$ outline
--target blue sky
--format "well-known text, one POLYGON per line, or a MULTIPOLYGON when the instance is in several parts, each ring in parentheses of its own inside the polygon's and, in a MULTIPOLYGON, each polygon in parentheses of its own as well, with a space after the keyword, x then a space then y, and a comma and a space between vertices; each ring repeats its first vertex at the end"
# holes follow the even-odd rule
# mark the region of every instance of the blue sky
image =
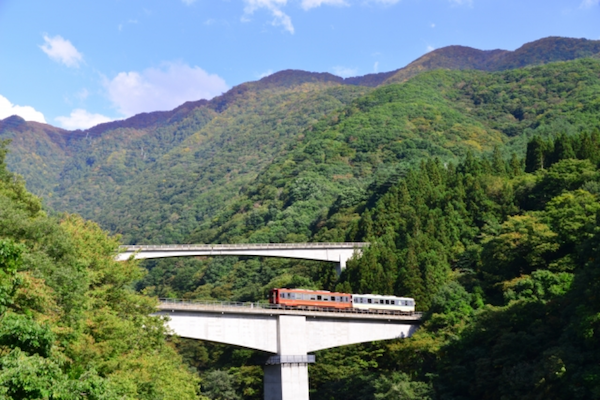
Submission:
POLYGON ((397 69, 435 48, 457 44, 483 49, 515 49, 527 42, 548 36, 600 39, 600 0, 233 0, 53 0, 0 0, 0 119, 13 114, 69 129, 86 128, 101 122, 128 117, 137 113, 171 109, 186 101, 214 97, 234 86, 285 69, 299 69, 318 72, 329 72, 346 77, 397 69))

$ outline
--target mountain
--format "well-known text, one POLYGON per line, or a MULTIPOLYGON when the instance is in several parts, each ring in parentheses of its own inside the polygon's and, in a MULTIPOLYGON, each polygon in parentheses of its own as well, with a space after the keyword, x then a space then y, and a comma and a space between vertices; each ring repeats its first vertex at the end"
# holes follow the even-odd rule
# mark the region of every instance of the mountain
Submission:
POLYGON ((461 70, 472 69, 486 71, 499 71, 560 61, 565 61, 588 57, 598 57, 600 53, 600 40, 579 39, 559 37, 548 37, 526 44, 514 51, 500 50, 489 50, 485 51, 463 46, 447 46, 430 52, 397 71, 382 83, 402 82, 422 72, 435 69, 456 69, 461 70))
POLYGON ((455 161, 471 153, 491 152, 494 147, 508 145, 519 154, 523 152, 526 138, 538 133, 545 136, 550 133, 575 132, 584 126, 590 129, 596 126, 597 99, 600 94, 600 60, 582 60, 539 67, 494 73, 438 70, 424 73, 402 84, 382 86, 328 116, 306 132, 303 140, 264 169, 253 183, 242 190, 242 196, 208 224, 200 225, 189 239, 193 242, 275 242, 291 240, 292 236, 299 240, 338 241, 348 239, 342 227, 348 224, 346 216, 343 223, 329 220, 327 215, 338 209, 362 203, 368 197, 382 193, 409 169, 424 159, 434 156, 445 162, 455 161), (586 105, 578 110, 577 103, 586 105))
POLYGON ((365 93, 370 89, 341 84, 333 75, 290 71, 283 71, 258 81, 240 85, 213 100, 185 104, 172 111, 143 114, 124 120, 100 125, 85 131, 69 132, 46 127, 51 134, 45 142, 37 141, 38 125, 22 122, 18 130, 8 121, 1 132, 0 137, 14 139, 7 159, 15 171, 24 175, 35 192, 44 196, 48 206, 59 211, 77 212, 86 217, 100 222, 114 232, 124 233, 127 241, 151 240, 180 241, 201 221, 209 217, 244 184, 251 181, 259 170, 294 140, 306 126, 365 93), (158 231, 163 232, 159 237, 152 237, 158 231), (45 149, 52 144, 54 151, 45 149))
MULTIPOLYGON (((390 99, 387 108, 408 106, 397 102, 395 81, 403 81, 417 73, 437 68, 491 70, 597 54, 600 42, 580 39, 546 38, 526 45, 513 52, 499 50, 482 51, 460 46, 452 46, 429 53, 401 70, 344 79, 331 74, 291 70, 280 71, 257 81, 242 84, 209 101, 188 102, 173 110, 140 114, 124 120, 104 123, 87 130, 69 131, 12 117, 0 122, 0 137, 13 139, 7 161, 11 168, 24 176, 31 190, 44 198, 48 206, 59 211, 77 212, 88 218, 98 221, 107 229, 124 234, 127 242, 190 240, 187 236, 215 216, 274 161, 306 145, 306 140, 320 130, 327 122, 346 120, 346 114, 357 116, 355 109, 367 109, 371 101, 380 102, 368 95, 378 84, 390 99)), ((388 155, 385 146, 367 157, 376 157, 365 164, 365 174, 375 173, 373 183, 397 173, 385 157, 400 157, 406 165, 433 154, 451 159, 463 155, 467 148, 480 152, 519 134, 521 128, 513 120, 523 120, 522 107, 513 103, 508 114, 503 110, 491 121, 476 119, 466 131, 432 121, 423 110, 415 111, 423 120, 411 117, 405 126, 396 126, 395 111, 385 110, 393 119, 375 121, 375 108, 363 114, 370 125, 345 138, 349 144, 370 136, 362 145, 367 149, 382 147, 373 138, 380 137, 382 127, 388 126, 386 135, 396 139, 398 148, 388 155), (473 130, 473 138, 469 138, 468 130, 473 130), (434 136, 426 135, 433 128, 434 136)), ((464 109, 443 105, 443 109, 464 117, 464 109)), ((432 90, 428 99, 417 100, 424 104, 440 97, 432 90)), ((444 112, 438 115, 445 121, 456 120, 444 112)), ((478 91, 476 95, 484 102, 489 93, 478 91)), ((336 177, 351 173, 344 166, 336 177)), ((447 87, 447 92, 455 92, 457 88, 447 87)))

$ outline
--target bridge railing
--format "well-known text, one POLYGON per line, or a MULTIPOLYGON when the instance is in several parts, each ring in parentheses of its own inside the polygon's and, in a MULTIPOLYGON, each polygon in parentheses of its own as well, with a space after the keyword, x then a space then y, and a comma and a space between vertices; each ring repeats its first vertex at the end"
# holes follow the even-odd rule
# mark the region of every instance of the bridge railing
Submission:
POLYGON ((302 364, 315 363, 316 359, 315 355, 278 355, 276 356, 272 356, 267 359, 266 365, 291 364, 302 364))
POLYGON ((397 315, 410 316, 416 319, 420 319, 423 313, 378 309, 364 309, 350 308, 338 309, 331 307, 292 307, 260 302, 236 302, 214 301, 190 300, 181 299, 159 298, 161 308, 168 310, 171 306, 175 309, 179 307, 187 309, 218 310, 226 308, 237 307, 241 308, 245 311, 249 311, 252 309, 306 311, 313 311, 335 313, 365 314, 378 315, 397 315))
POLYGON ((123 245, 119 248, 125 251, 148 250, 200 250, 231 249, 256 249, 307 248, 360 248, 368 246, 370 243, 362 242, 322 242, 316 243, 308 242, 306 243, 265 243, 225 244, 196 244, 174 245, 123 245))

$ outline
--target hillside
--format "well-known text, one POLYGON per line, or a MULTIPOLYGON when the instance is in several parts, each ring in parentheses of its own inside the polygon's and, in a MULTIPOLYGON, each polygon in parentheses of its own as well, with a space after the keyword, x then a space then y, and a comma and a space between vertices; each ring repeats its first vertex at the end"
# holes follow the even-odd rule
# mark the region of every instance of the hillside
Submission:
POLYGON ((161 149, 163 153, 152 161, 140 160, 144 156, 133 158, 142 167, 131 169, 133 162, 125 149, 100 144, 87 151, 98 161, 90 165, 84 161, 91 156, 81 151, 76 168, 65 172, 50 205, 56 209, 73 211, 100 222, 105 227, 115 232, 123 233, 126 241, 134 243, 154 241, 175 243, 183 241, 186 235, 201 222, 209 218, 244 185, 253 180, 258 172, 277 154, 282 151, 304 127, 364 92, 360 89, 334 86, 329 89, 309 84, 304 84, 292 90, 276 90, 246 91, 233 100, 228 108, 217 114, 210 110, 212 118, 205 124, 197 124, 183 131, 186 136, 178 143, 161 147, 165 140, 160 141, 153 147, 161 149), (110 203, 111 207, 107 210, 105 205, 110 203))
POLYGON ((143 276, 143 270, 133 262, 116 262, 113 257, 119 243, 117 238, 109 236, 96 225, 77 216, 67 216, 60 220, 48 217, 41 209, 41 201, 25 190, 23 181, 8 171, 5 164, 6 142, 0 141, 0 397, 4 399, 63 399, 67 400, 130 398, 143 399, 199 399, 199 381, 185 366, 171 343, 167 342, 162 319, 149 315, 155 310, 156 300, 136 293, 131 289, 132 282, 143 276))
MULTIPOLYGON (((435 156, 444 161, 452 161, 471 153, 489 152, 496 146, 509 144, 520 153, 524 150, 523 135, 526 139, 537 132, 546 135, 553 132, 570 132, 597 124, 595 107, 600 90, 600 61, 586 60, 491 74, 473 71, 434 71, 423 74, 401 85, 384 86, 355 101, 349 106, 330 115, 305 133, 305 137, 287 154, 282 155, 262 173, 252 185, 244 189, 244 196, 230 209, 242 210, 232 214, 227 211, 208 226, 201 226, 191 240, 200 242, 275 241, 285 240, 285 231, 309 240, 334 202, 347 205, 365 200, 358 194, 383 190, 405 173, 408 166, 417 164, 421 159, 435 156), (261 224, 251 223, 247 219, 257 220, 258 213, 261 224), (286 228, 274 230, 275 225, 286 228)), ((317 240, 344 240, 344 234, 321 231, 317 240)))
MULTIPOLYGON (((13 170, 25 177, 30 190, 43 197, 49 207, 58 211, 76 212, 100 222, 104 228, 124 234, 127 242, 161 241, 174 242, 185 240, 190 232, 210 218, 243 187, 261 173, 271 160, 293 148, 294 138, 304 136, 303 130, 325 116, 384 82, 404 80, 418 73, 437 68, 495 70, 591 55, 598 52, 599 42, 580 39, 548 38, 524 45, 514 52, 499 51, 483 51, 457 46, 437 50, 422 57, 401 70, 344 79, 330 74, 290 70, 281 71, 255 82, 245 83, 210 101, 189 102, 171 111, 140 114, 125 120, 102 124, 84 131, 65 131, 48 125, 25 122, 14 116, 0 122, 0 138, 13 138, 7 161, 13 170), (156 237, 152 236, 158 230, 165 232, 156 237)), ((408 153, 438 154, 450 157, 464 152, 436 144, 433 149, 410 149, 408 153)), ((480 137, 488 151, 493 142, 499 143, 497 138, 488 140, 480 137)), ((454 136, 461 143, 466 137, 460 133, 454 136)), ((394 172, 379 171, 380 176, 394 172)), ((508 137, 515 134, 503 131, 508 137)))
POLYGON ((127 120, 103 124, 85 131, 69 132, 47 126, 21 121, 18 130, 10 118, 3 123, 0 137, 13 139, 8 160, 15 170, 29 180, 33 191, 44 196, 46 202, 52 209, 79 213, 100 223, 114 232, 123 232, 129 242, 146 240, 159 229, 165 232, 155 240, 179 241, 201 220, 211 215, 212 209, 216 208, 242 185, 252 179, 260 168, 285 147, 306 125, 364 93, 366 89, 351 86, 343 87, 328 75, 285 71, 253 83, 243 84, 208 102, 188 103, 172 111, 138 115, 127 120), (177 233, 171 234, 173 222, 180 219, 177 233), (167 200, 185 193, 185 201, 167 200), (107 203, 113 204, 109 210, 104 207, 107 203))

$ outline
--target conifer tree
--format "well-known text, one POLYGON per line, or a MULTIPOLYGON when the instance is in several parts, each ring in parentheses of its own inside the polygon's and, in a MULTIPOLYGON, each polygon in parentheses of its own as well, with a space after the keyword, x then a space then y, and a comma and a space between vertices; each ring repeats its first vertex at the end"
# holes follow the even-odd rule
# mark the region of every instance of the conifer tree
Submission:
POLYGON ((545 161, 546 153, 548 145, 545 141, 538 136, 534 136, 532 140, 527 144, 526 160, 525 165, 525 172, 530 173, 545 168, 545 161))

